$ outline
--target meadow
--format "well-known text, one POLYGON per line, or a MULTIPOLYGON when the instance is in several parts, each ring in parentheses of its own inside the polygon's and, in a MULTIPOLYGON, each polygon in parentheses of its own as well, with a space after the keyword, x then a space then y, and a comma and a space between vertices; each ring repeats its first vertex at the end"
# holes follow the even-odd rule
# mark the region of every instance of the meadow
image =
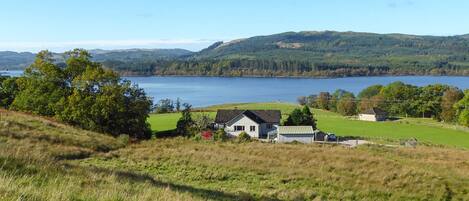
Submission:
POLYGON ((371 145, 351 149, 346 147, 330 145, 274 144, 257 142, 239 143, 232 141, 225 142, 197 141, 181 137, 151 140, 131 143, 128 138, 122 137, 114 138, 103 134, 82 130, 47 119, 22 113, 0 110, 0 200, 182 200, 452 200, 469 200, 469 152, 463 149, 429 146, 420 146, 416 148, 390 147, 371 145))
POLYGON ((52 120, 14 112, 0 111, 0 200, 194 200, 469 200, 469 154, 468 150, 430 146, 418 146, 417 148, 389 147, 374 145, 362 146, 354 149, 330 145, 274 144, 255 142, 241 143, 229 142, 197 141, 181 137, 165 139, 155 139, 132 144, 124 137, 114 138, 103 134, 86 131, 58 123, 52 120))
MULTIPOLYGON (((377 122, 370 122, 360 121, 350 117, 344 117, 336 113, 322 110, 314 109, 313 112, 317 120, 318 128, 326 132, 330 132, 345 137, 360 137, 381 142, 382 140, 396 142, 400 140, 406 140, 411 138, 415 138, 421 142, 424 143, 462 148, 469 148, 469 129, 460 126, 441 123, 431 119, 413 118, 403 118, 395 121, 377 122)), ((277 109, 282 111, 282 119, 286 118, 291 111, 299 106, 295 104, 287 103, 241 103, 239 104, 231 104, 217 105, 204 108, 196 108, 197 110, 205 112, 214 117, 217 109, 277 109)), ((177 120, 181 114, 172 112, 171 114, 152 114, 148 120, 152 126, 152 129, 156 132, 167 131, 175 128, 177 120)))

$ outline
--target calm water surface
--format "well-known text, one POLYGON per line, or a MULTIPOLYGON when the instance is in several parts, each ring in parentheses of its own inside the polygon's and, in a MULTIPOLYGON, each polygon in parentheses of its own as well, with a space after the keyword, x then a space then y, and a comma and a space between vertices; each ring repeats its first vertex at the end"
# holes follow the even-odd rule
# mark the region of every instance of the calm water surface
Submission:
MULTIPOLYGON (((394 77, 361 77, 339 78, 324 79, 302 78, 235 78, 213 77, 125 77, 145 89, 148 95, 152 97, 156 100, 167 98, 175 99, 179 97, 183 102, 187 102, 195 106, 205 106, 217 104, 240 102, 265 102, 276 101, 295 102, 297 97, 327 91, 332 92, 338 89, 344 89, 355 93, 356 94, 368 86, 375 84, 387 84, 396 81, 400 81, 419 86, 438 83, 453 85, 463 89, 469 89, 469 77, 424 76, 396 76, 394 77)), ((11 71, 6 74, 16 75, 20 75, 22 71, 11 71)), ((1 75, 6 73, 0 71, 1 75)))

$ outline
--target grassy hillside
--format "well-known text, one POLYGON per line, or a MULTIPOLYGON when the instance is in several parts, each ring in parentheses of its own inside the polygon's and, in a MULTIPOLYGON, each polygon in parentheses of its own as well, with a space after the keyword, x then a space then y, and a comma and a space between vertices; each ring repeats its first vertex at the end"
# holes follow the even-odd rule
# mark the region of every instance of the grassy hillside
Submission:
POLYGON ((115 139, 102 134, 76 129, 50 120, 24 114, 0 110, 0 200, 260 200, 445 200, 468 200, 469 194, 469 152, 465 150, 420 146, 416 148, 394 148, 374 146, 364 146, 354 149, 345 148, 340 146, 329 146, 290 144, 271 144, 255 142, 241 144, 230 142, 200 142, 182 138, 159 139, 128 145, 123 138, 115 139))
MULTIPOLYGON (((369 122, 361 121, 351 118, 342 116, 332 112, 314 109, 313 112, 318 122, 318 126, 321 130, 334 133, 341 136, 356 136, 374 139, 375 140, 395 140, 415 138, 422 142, 440 145, 447 145, 456 147, 469 148, 469 129, 437 122, 431 119, 404 118, 396 121, 378 122, 369 122)), ((242 109, 278 109, 282 111, 282 117, 286 118, 291 111, 298 106, 294 104, 284 103, 247 103, 243 104, 231 104, 219 105, 203 108, 214 118, 216 109, 231 109, 235 108, 242 109)), ((177 121, 180 115, 177 112, 172 114, 154 114, 150 116, 149 121, 154 131, 164 131, 174 129, 177 121)))
POLYGON ((156 198, 163 198, 167 200, 190 200, 190 196, 184 193, 175 192, 165 186, 157 186, 150 182, 146 182, 143 176, 136 173, 78 166, 72 162, 80 159, 96 157, 107 154, 113 150, 124 148, 127 144, 125 139, 116 139, 103 134, 86 131, 61 124, 51 120, 25 114, 0 110, 0 200, 45 200, 152 200, 156 198))

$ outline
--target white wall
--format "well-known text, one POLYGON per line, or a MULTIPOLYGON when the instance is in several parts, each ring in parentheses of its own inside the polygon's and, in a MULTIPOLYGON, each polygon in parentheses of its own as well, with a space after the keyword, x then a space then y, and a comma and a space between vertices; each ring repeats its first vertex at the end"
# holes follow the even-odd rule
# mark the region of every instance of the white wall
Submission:
POLYGON ((238 136, 242 131, 234 131, 234 127, 237 126, 244 126, 245 128, 244 132, 245 132, 249 135, 254 138, 259 138, 259 134, 260 128, 259 124, 258 124, 249 118, 244 115, 242 115, 229 122, 228 123, 225 128, 225 131, 229 134, 234 136, 238 136), (250 130, 250 126, 255 126, 255 131, 251 132, 250 130))
POLYGON ((303 143, 312 143, 314 140, 314 134, 294 134, 284 135, 280 134, 278 137, 278 142, 281 143, 286 143, 295 141, 303 143))
POLYGON ((376 117, 374 116, 376 115, 368 114, 359 114, 359 120, 368 121, 377 121, 376 117))

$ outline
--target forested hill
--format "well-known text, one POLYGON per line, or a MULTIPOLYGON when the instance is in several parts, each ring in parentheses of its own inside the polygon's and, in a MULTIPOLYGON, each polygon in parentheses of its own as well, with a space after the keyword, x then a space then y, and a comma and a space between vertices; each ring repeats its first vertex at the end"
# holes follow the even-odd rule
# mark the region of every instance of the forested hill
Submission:
MULTIPOLYGON (((227 42, 218 42, 198 52, 192 52, 184 50, 174 50, 144 51, 140 50, 112 51, 101 54, 93 53, 94 60, 102 62, 106 66, 126 74, 165 75, 239 76, 351 76, 386 75, 469 75, 469 35, 441 37, 437 36, 422 36, 399 34, 383 34, 348 32, 338 32, 327 31, 323 32, 290 32, 265 36, 259 36, 227 42)), ((0 52, 0 69, 5 61, 0 52)))
POLYGON ((209 68, 211 73, 226 74, 226 70, 232 74, 290 75, 319 76, 330 76, 398 74, 444 74, 469 75, 469 35, 445 37, 396 34, 382 34, 347 32, 337 32, 328 31, 324 32, 290 32, 266 36, 260 36, 244 39, 235 40, 227 43, 219 42, 195 54, 192 58, 200 63, 191 62, 192 66, 184 68, 178 67, 161 73, 171 72, 175 69, 191 69, 197 74, 206 72, 209 68))
MULTIPOLYGON (((137 60, 144 61, 164 60, 175 59, 184 57, 189 56, 193 54, 191 51, 182 49, 135 49, 113 50, 107 50, 95 49, 93 50, 89 50, 93 60, 99 62, 111 61, 116 62, 125 62, 137 60)), ((36 55, 34 53, 26 52, 21 52, 21 53, 9 51, 0 51, 0 70, 13 69, 23 69, 29 65, 33 62, 36 55)), ((64 61, 63 53, 53 53, 54 59, 59 63, 64 61)))

